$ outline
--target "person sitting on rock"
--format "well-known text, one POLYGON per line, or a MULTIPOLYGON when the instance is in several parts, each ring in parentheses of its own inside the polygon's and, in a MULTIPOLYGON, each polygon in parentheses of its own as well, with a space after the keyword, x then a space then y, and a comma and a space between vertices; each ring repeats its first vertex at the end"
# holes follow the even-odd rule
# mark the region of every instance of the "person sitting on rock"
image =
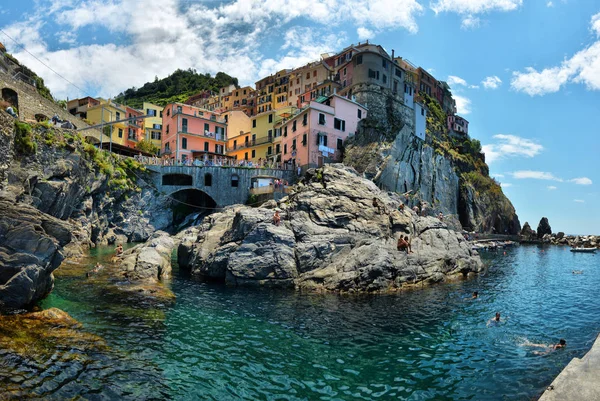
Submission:
POLYGON ((123 248, 122 244, 119 243, 116 248, 115 251, 115 256, 120 257, 123 253, 123 248))
POLYGON ((398 251, 403 251, 407 253, 408 253, 408 249, 409 245, 407 241, 403 238, 405 237, 400 236, 399 240, 398 238, 397 247, 398 251))
POLYGON ((378 213, 383 214, 381 213, 385 212, 385 208, 380 202, 377 198, 374 197, 373 199, 372 206, 376 208, 378 213))
POLYGON ((18 118, 18 115, 15 113, 13 107, 9 105, 6 109, 6 112, 12 116, 14 118, 18 118))
POLYGON ((400 203, 399 207, 398 208, 399 211, 402 212, 403 212, 405 207, 404 203, 400 203))
POLYGON ((404 237, 405 242, 408 244, 407 249, 408 249, 408 253, 413 253, 412 251, 411 242, 408 236, 408 235, 404 237))
POLYGON ((444 217, 442 212, 439 212, 438 216, 437 216, 440 221, 444 221, 443 220, 444 217))
POLYGON ((277 226, 281 225, 280 224, 281 219, 279 211, 275 211, 274 215, 273 216, 273 224, 277 226))

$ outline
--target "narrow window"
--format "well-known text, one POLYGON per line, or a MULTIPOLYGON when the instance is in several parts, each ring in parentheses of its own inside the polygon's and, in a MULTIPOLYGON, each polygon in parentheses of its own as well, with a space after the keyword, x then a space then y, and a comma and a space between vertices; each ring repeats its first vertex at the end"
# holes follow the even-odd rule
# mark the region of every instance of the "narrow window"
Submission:
POLYGON ((252 158, 255 158, 256 156, 256 151, 254 150, 252 150, 252 158))
POLYGON ((337 141, 337 149, 340 150, 343 148, 343 140, 340 138, 338 138, 337 141))
POLYGON ((356 64, 358 65, 362 64, 363 60, 362 55, 358 55, 356 58, 356 64))
POLYGON ((123 137, 123 131, 120 127, 118 131, 118 137, 121 138, 123 137))
POLYGON ((255 128, 256 128, 256 120, 253 120, 252 123, 252 127, 255 128))
POLYGON ((188 120, 185 118, 183 118, 182 121, 182 132, 187 133, 188 127, 188 120))
POLYGON ((187 149, 187 138, 182 138, 182 149, 187 149))
POLYGON ((210 127, 208 123, 205 123, 204 125, 204 129, 205 133, 209 132, 210 128, 209 130, 210 127))
POLYGON ((383 83, 387 83, 387 76, 384 74, 382 74, 382 79, 383 83))
POLYGON ((321 125, 325 125, 326 121, 325 118, 325 114, 321 113, 319 113, 319 124, 321 125))
POLYGON ((295 132, 297 129, 297 123, 296 125, 297 121, 295 119, 292 123, 292 132, 295 132))
POLYGON ((273 114, 269 114, 268 120, 269 118, 269 123, 272 123, 273 121, 273 114))
POLYGON ((231 178, 231 187, 239 187, 239 177, 236 175, 232 175, 231 178))
POLYGON ((287 154, 287 144, 284 144, 284 149, 283 153, 284 155, 287 154))
POLYGON ((303 116, 303 120, 302 125, 305 126, 307 125, 307 121, 308 113, 305 113, 303 116))
POLYGON ((360 119, 362 118, 362 111, 361 109, 357 109, 357 118, 360 119))
POLYGON ((204 175, 204 186, 212 186, 212 175, 208 173, 204 175))
POLYGON ((245 160, 248 160, 248 152, 245 152, 245 160))
POLYGON ((207 152, 209 151, 209 142, 204 142, 204 151, 207 152))
POLYGON ((307 135, 308 134, 304 133, 302 138, 302 142, 303 146, 306 146, 307 144, 307 135))

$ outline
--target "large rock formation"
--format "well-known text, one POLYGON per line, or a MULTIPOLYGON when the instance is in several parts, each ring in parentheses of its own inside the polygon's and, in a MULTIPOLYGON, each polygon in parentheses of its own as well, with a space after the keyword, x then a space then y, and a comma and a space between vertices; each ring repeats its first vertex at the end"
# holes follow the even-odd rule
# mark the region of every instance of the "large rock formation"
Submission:
POLYGON ((398 195, 380 191, 373 182, 359 177, 353 169, 341 166, 328 166, 320 170, 309 170, 304 180, 289 197, 282 199, 279 204, 272 202, 260 208, 237 206, 209 216, 201 226, 187 231, 180 246, 180 267, 189 268, 194 275, 221 280, 234 285, 261 285, 305 288, 319 290, 364 291, 387 291, 420 282, 438 282, 449 276, 478 272, 482 267, 481 261, 461 235, 436 218, 417 216, 410 208, 399 211, 400 199, 398 195), (397 250, 397 239, 407 234, 411 239, 413 253, 408 254, 397 250), (282 220, 279 226, 272 224, 274 208, 278 206, 281 211, 282 220))
POLYGON ((544 235, 550 235, 552 234, 552 230, 546 217, 542 217, 542 218, 539 223, 537 229, 537 237, 540 238, 544 237, 544 235))
POLYGON ((71 228, 69 224, 46 214, 30 206, 0 197, 0 264, 0 311, 9 311, 23 308, 46 296, 53 288, 53 277, 52 273, 60 264, 64 257, 60 249, 71 241, 71 228))
POLYGON ((379 186, 405 195, 405 201, 410 205, 427 204, 432 214, 442 212, 451 226, 479 232, 510 234, 519 234, 520 224, 511 202, 505 197, 499 184, 490 177, 479 142, 466 137, 454 137, 447 131, 445 115, 434 101, 429 104, 431 117, 427 117, 427 135, 425 142, 414 135, 414 120, 394 108, 379 110, 376 121, 372 119, 373 113, 359 125, 356 135, 348 142, 345 153, 344 162, 375 181, 379 186), (383 124, 379 121, 397 121, 393 123, 383 124), (382 110, 388 117, 381 119, 382 110))
POLYGON ((525 222, 522 229, 520 233, 522 240, 522 241, 529 242, 533 242, 533 241, 537 240, 537 232, 532 229, 528 222, 525 222))

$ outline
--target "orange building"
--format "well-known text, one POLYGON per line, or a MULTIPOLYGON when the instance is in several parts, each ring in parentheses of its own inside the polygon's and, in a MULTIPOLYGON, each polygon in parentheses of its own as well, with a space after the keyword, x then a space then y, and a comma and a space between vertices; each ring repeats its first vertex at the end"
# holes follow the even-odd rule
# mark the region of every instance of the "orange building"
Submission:
POLYGON ((227 133, 227 125, 224 119, 214 112, 180 103, 169 103, 163 111, 162 138, 161 154, 175 160, 184 162, 190 159, 212 160, 224 158, 227 133))

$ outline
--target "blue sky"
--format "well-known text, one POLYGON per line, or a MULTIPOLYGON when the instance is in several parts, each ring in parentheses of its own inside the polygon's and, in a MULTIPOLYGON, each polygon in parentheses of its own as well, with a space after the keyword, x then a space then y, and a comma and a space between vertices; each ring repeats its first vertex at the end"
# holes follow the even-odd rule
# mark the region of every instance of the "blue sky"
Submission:
POLYGON ((600 109, 600 2, 589 0, 267 0, 204 1, 200 0, 41 0, 0 3, 0 39, 10 51, 44 78, 56 97, 113 96, 126 89, 169 74, 177 68, 194 68, 200 72, 226 72, 239 78, 241 84, 249 84, 280 69, 300 66, 319 57, 321 53, 338 51, 352 43, 369 39, 431 71, 436 78, 450 82, 460 113, 470 121, 470 135, 483 143, 491 173, 498 178, 515 207, 522 223, 527 221, 535 228, 542 216, 548 217, 554 231, 600 234, 599 177, 600 129, 596 119, 600 109), (31 53, 65 77, 71 84, 38 62, 31 53), (6 35, 23 44, 27 52, 6 35))

